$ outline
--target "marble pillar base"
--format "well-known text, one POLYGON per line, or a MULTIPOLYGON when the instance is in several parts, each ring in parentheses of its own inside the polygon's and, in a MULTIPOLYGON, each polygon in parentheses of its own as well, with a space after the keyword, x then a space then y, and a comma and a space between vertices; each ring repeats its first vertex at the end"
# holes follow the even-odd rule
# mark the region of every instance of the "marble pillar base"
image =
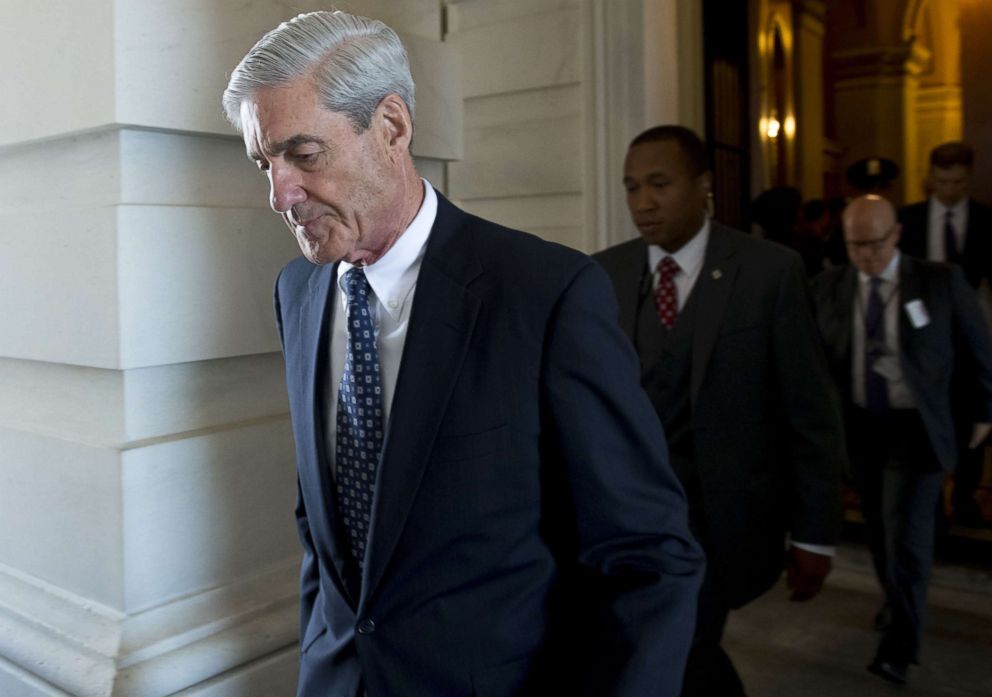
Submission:
POLYGON ((0 656, 0 695, 73 695, 81 697, 137 697, 173 694, 205 695, 292 694, 295 687, 298 615, 298 559, 289 559, 250 578, 190 595, 136 614, 126 615, 20 573, 9 567, 0 567, 0 656))

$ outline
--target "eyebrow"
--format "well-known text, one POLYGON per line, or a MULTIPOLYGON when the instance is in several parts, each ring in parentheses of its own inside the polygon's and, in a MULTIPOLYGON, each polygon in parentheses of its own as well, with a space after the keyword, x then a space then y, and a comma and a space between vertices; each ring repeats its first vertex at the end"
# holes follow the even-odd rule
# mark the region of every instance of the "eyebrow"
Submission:
MULTIPOLYGON (((285 140, 274 144, 268 150, 271 155, 279 155, 294 147, 305 144, 317 144, 325 148, 329 147, 326 141, 319 136, 308 134, 297 134, 285 140)), ((262 154, 252 149, 247 154, 249 159, 256 161, 263 159, 262 154)))

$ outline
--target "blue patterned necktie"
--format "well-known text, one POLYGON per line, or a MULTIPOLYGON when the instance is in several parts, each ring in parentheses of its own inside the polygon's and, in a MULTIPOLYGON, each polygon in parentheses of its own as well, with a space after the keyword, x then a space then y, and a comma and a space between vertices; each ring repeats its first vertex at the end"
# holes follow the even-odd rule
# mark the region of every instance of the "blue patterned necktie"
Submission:
POLYGON ((369 306, 370 286, 362 268, 354 267, 344 275, 348 304, 347 312, 348 344, 343 372, 338 392, 336 428, 336 495, 339 514, 348 538, 349 546, 359 566, 363 569, 376 476, 383 439, 383 412, 381 383, 374 328, 369 306))
POLYGON ((882 300, 879 289, 882 279, 873 276, 870 280, 870 288, 865 318, 865 397, 867 411, 877 414, 883 414, 888 408, 888 387, 886 378, 874 370, 874 365, 885 353, 885 320, 884 316, 885 304, 882 300))

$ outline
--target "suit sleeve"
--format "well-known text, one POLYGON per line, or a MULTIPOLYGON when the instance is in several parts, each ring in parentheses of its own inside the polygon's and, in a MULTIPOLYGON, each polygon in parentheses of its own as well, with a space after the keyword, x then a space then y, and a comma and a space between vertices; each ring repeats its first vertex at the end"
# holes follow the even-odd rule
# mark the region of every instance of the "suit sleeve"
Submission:
POLYGON ((590 263, 580 270, 559 300, 549 326, 542 375, 543 398, 550 423, 551 438, 573 506, 577 556, 581 568, 592 577, 596 596, 584 605, 596 614, 588 634, 597 645, 590 650, 591 661, 579 679, 583 694, 633 697, 647 694, 677 697, 694 627, 697 594, 703 571, 703 554, 688 530, 686 498, 668 463, 663 432, 654 410, 639 384, 638 361, 629 342, 618 327, 612 288, 603 270, 590 263))
POLYGON ((972 418, 974 422, 992 422, 992 342, 987 325, 977 301, 976 293, 968 283, 961 269, 956 266, 951 266, 951 285, 954 328, 959 350, 965 351, 968 355, 964 357, 965 365, 974 370, 974 384, 975 392, 972 401, 973 409, 972 418))
POLYGON ((797 257, 782 277, 776 304, 773 349, 786 420, 789 428, 788 443, 794 489, 790 531, 793 541, 815 545, 834 545, 839 537, 841 518, 841 475, 845 468, 845 447, 839 398, 828 371, 817 328, 813 319, 812 302, 800 261, 797 257))
MULTIPOLYGON (((297 495, 295 513, 298 534, 303 550, 303 558, 301 564, 300 624, 299 629, 301 646, 311 617, 319 588, 319 576, 314 547, 309 528, 304 499, 300 487, 299 478, 297 475, 297 495)), ((281 346, 285 353, 283 321, 279 296, 279 283, 282 277, 281 271, 275 285, 274 294, 274 306, 276 323, 281 346)))

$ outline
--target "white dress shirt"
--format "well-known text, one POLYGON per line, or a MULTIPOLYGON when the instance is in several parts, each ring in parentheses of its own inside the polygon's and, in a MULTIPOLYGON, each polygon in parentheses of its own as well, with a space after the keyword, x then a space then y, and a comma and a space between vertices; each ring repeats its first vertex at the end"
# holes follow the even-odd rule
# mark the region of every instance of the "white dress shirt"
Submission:
MULTIPOLYGON (((434 189, 426 180, 422 180, 425 193, 421 208, 406 230, 399 236, 393 246, 375 263, 365 267, 365 273, 373 293, 370 297, 370 308, 374 322, 383 398, 383 425, 388 430, 388 422, 415 293, 416 284, 430 232, 436 217, 438 201, 434 189)), ((344 369, 347 340, 347 295, 344 289, 344 274, 354 266, 342 260, 338 265, 337 274, 338 291, 335 297, 337 304, 334 314, 330 352, 331 370, 325 424, 326 450, 332 473, 335 473, 336 425, 338 389, 344 369)))
POLYGON ((927 260, 946 262, 945 231, 946 214, 949 209, 952 213, 952 225, 955 231, 956 245, 958 253, 963 253, 965 236, 968 220, 968 200, 966 196, 952 207, 948 208, 938 200, 934 195, 929 198, 929 209, 927 244, 927 260))
MULTIPOLYGON (((882 282, 879 287, 879 293, 884 304, 884 313, 886 353, 877 367, 886 379, 888 390, 888 400, 890 408, 908 409, 916 406, 902 372, 900 357, 899 330, 900 297, 899 288, 899 266, 901 253, 897 250, 891 261, 879 276, 882 282)), ((852 400, 857 405, 865 408, 865 318, 870 290, 870 276, 858 271, 858 292, 855 296, 852 318, 852 400)))
POLYGON ((677 293, 677 312, 682 310, 697 279, 703 264, 710 234, 710 224, 708 216, 698 233, 681 248, 672 254, 655 245, 648 245, 648 259, 649 267, 652 273, 652 288, 656 291, 661 280, 657 265, 666 257, 671 256, 681 269, 673 278, 677 293))

